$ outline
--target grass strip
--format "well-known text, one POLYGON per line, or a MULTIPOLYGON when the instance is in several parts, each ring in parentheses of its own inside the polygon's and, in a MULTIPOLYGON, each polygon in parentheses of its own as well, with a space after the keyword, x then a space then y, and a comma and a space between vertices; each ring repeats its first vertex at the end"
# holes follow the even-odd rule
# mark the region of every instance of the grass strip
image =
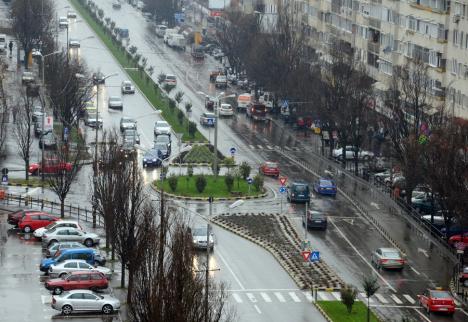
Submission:
POLYGON ((156 83, 143 72, 140 70, 125 69, 128 68, 136 68, 137 66, 133 60, 126 51, 121 49, 119 45, 115 44, 104 27, 92 17, 90 13, 79 0, 70 0, 71 3, 110 51, 118 62, 126 71, 135 84, 146 97, 153 107, 162 111, 161 115, 171 126, 176 133, 183 133, 182 141, 207 142, 206 138, 197 130, 192 139, 188 132, 188 120, 185 115, 181 123, 177 117, 178 108, 169 108, 168 100, 161 95, 156 83))
MULTIPOLYGON (((367 308, 364 303, 358 301, 354 303, 353 308, 351 313, 348 313, 345 305, 340 301, 317 301, 317 303, 325 312, 329 316, 333 322, 360 322, 367 321, 367 308)), ((371 309, 370 316, 370 322, 379 322, 379 320, 376 316, 371 309)))
MULTIPOLYGON (((9 184, 16 184, 37 186, 41 186, 42 184, 42 182, 40 178, 30 176, 28 180, 21 178, 11 178, 11 176, 8 180, 9 184)), ((49 187, 49 183, 48 180, 44 180, 44 185, 45 187, 49 187)))

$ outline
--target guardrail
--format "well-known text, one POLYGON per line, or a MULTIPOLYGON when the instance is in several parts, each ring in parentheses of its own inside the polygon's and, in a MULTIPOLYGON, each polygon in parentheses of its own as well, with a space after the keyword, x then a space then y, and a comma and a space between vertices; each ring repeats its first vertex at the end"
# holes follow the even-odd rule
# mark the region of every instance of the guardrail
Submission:
MULTIPOLYGON (((20 207, 33 209, 36 208, 39 210, 48 212, 55 215, 60 216, 60 208, 61 206, 59 202, 52 201, 45 199, 37 198, 30 196, 25 196, 14 194, 9 193, 5 193, 2 200, 1 198, 0 204, 2 204, 11 207, 20 207)), ((65 214, 77 218, 78 223, 81 219, 83 221, 93 223, 93 212, 85 207, 75 206, 71 204, 65 204, 65 214)), ((96 226, 103 228, 104 226, 104 220, 100 214, 96 214, 96 226)))

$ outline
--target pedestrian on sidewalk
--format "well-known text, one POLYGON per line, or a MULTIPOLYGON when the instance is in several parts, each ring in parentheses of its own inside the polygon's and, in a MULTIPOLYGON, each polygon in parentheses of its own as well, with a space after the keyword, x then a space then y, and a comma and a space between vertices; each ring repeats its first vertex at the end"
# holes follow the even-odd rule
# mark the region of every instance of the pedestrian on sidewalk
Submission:
POLYGON ((13 43, 14 42, 10 40, 8 47, 9 45, 9 56, 11 59, 12 55, 13 43))

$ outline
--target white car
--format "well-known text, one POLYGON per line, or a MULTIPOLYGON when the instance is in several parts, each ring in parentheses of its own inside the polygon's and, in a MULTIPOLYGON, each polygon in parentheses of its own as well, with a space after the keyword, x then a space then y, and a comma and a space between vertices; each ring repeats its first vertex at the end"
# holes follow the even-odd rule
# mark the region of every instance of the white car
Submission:
MULTIPOLYGON (((366 160, 366 161, 371 159, 374 158, 374 154, 372 152, 359 149, 358 154, 358 159, 362 160, 366 160)), ((346 160, 350 160, 354 159, 354 155, 357 148, 353 146, 346 146, 346 160)), ((337 159, 342 159, 342 153, 343 151, 341 147, 339 147, 333 150, 333 157, 337 159)))
POLYGON ((68 11, 67 13, 67 17, 69 18, 73 18, 73 19, 77 17, 77 16, 76 12, 72 11, 68 11))
POLYGON ((48 271, 50 278, 58 277, 62 277, 67 274, 74 271, 79 271, 88 270, 97 271, 102 273, 109 279, 111 279, 113 271, 107 267, 99 266, 96 267, 89 264, 84 260, 70 259, 50 266, 48 271))
POLYGON ((43 110, 42 106, 34 106, 33 109, 32 120, 35 121, 40 120, 43 115, 42 108, 43 110))
POLYGON ((122 117, 120 121, 120 130, 121 132, 125 132, 125 130, 136 130, 137 128, 137 121, 134 119, 130 117, 122 117))
POLYGON ((210 231, 209 236, 209 245, 207 245, 207 227, 197 227, 192 230, 192 232, 193 244, 196 249, 207 249, 208 246, 210 250, 213 250, 214 246, 214 237, 212 233, 210 231))
POLYGON ((166 76, 165 74, 165 78, 163 82, 163 86, 165 85, 172 86, 176 86, 177 84, 176 76, 171 74, 167 74, 166 76))
POLYGON ((69 18, 61 16, 63 17, 59 17, 59 27, 62 28, 68 28, 68 19, 69 18))
POLYGON ((108 100, 108 107, 114 109, 123 109, 123 103, 121 97, 117 96, 110 96, 108 100))
POLYGON ((134 94, 135 92, 135 88, 132 84, 131 81, 125 80, 127 81, 123 81, 121 85, 121 90, 122 94, 134 94))
POLYGON ((119 310, 121 305, 119 299, 107 294, 99 294, 89 290, 84 290, 78 289, 63 293, 62 295, 56 295, 52 296, 52 300, 51 307, 56 310, 61 311, 63 315, 70 315, 75 311, 80 312, 84 311, 99 312, 106 314, 110 314, 117 310, 119 310))
POLYGON ((170 135, 171 133, 171 126, 165 121, 157 121, 156 123, 155 121, 154 131, 154 135, 157 136, 161 134, 166 134, 170 135))
POLYGON ((25 71, 22 76, 22 82, 23 84, 32 83, 35 81, 35 77, 33 72, 29 72, 25 71))
POLYGON ((77 229, 82 231, 82 227, 80 226, 78 222, 74 221, 66 220, 58 220, 60 221, 53 222, 46 226, 41 228, 36 229, 34 232, 34 236, 37 238, 42 238, 43 234, 54 229, 64 227, 69 227, 77 229))
POLYGON ((222 103, 220 107, 219 108, 218 112, 220 116, 230 116, 234 115, 234 111, 231 105, 226 103, 222 103))
POLYGON ((100 238, 98 234, 83 231, 75 228, 67 227, 61 227, 53 230, 45 232, 42 236, 42 240, 43 244, 48 246, 52 244, 57 242, 68 241, 75 241, 83 243, 85 246, 90 247, 100 242, 100 238))
POLYGON ((69 42, 69 47, 72 48, 80 48, 80 41, 77 39, 70 39, 69 42))

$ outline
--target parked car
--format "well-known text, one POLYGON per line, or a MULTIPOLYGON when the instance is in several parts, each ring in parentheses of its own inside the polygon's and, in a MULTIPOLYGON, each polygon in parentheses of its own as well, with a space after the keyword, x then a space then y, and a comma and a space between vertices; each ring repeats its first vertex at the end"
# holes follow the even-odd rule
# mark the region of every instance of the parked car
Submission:
POLYGON ((402 270, 405 265, 405 261, 402 255, 397 249, 393 248, 378 248, 373 252, 371 256, 371 260, 372 264, 378 268, 391 269, 398 269, 402 270))
POLYGON ((123 109, 123 103, 121 97, 117 96, 110 96, 108 99, 108 107, 112 109, 123 109))
POLYGON ((123 81, 121 85, 121 93, 124 94, 134 94, 135 92, 135 88, 132 84, 131 81, 125 80, 127 81, 123 81))
POLYGON ((116 298, 110 295, 102 294, 98 294, 88 290, 72 290, 61 295, 56 295, 52 296, 52 301, 51 308, 61 311, 63 315, 69 315, 76 311, 77 312, 87 311, 90 312, 101 312, 105 314, 110 314, 120 309, 120 301, 116 298))
POLYGON ((96 261, 94 253, 94 249, 90 248, 79 248, 75 249, 71 248, 69 249, 65 249, 59 252, 55 257, 51 258, 45 258, 41 260, 39 268, 43 272, 49 272, 50 265, 56 265, 63 262, 67 260, 82 260, 86 261, 90 265, 96 265, 96 261))
POLYGON ((140 144, 140 136, 136 129, 126 129, 123 133, 124 140, 127 140, 133 142, 133 144, 140 144))
POLYGON ((302 219, 303 223, 303 226, 307 225, 307 229, 317 229, 326 230, 327 228, 327 218, 325 214, 319 211, 312 210, 308 210, 307 213, 307 221, 305 222, 304 218, 302 219))
POLYGON ((212 127, 210 126, 215 126, 216 119, 216 115, 214 113, 204 112, 200 117, 200 124, 203 126, 212 127))
POLYGON ((78 289, 89 289, 94 291, 108 288, 109 283, 107 277, 99 271, 89 270, 91 271, 75 271, 68 274, 59 278, 47 280, 44 285, 46 289, 50 290, 53 294, 57 295, 61 294, 65 291, 68 291, 78 289))
POLYGON ((35 81, 35 77, 33 72, 24 71, 22 75, 22 84, 26 84, 33 83, 35 81))
MULTIPOLYGON (((370 152, 371 151, 366 151, 353 146, 346 146, 346 160, 350 160, 354 159, 355 155, 355 151, 358 151, 358 159, 367 161, 372 159, 373 157, 374 159, 374 153, 370 152)), ((334 149, 332 153, 333 157, 337 159, 342 159, 342 153, 343 151, 341 147, 337 147, 339 148, 334 149)))
POLYGON ((175 87, 177 84, 176 76, 171 74, 166 74, 163 82, 163 86, 167 86, 166 85, 175 87))
POLYGON ((156 36, 159 38, 163 38, 165 34, 165 32, 167 28, 167 26, 165 25, 157 25, 155 29, 156 36))
POLYGON ((214 104, 215 99, 213 97, 207 96, 205 100, 205 108, 208 110, 212 111, 214 108, 215 102, 214 104))
POLYGON ((33 109, 32 118, 33 122, 42 121, 43 112, 42 111, 42 106, 34 106, 33 109))
POLYGON ((157 121, 155 122, 154 131, 154 135, 157 136, 161 134, 171 134, 171 126, 165 121, 157 121))
POLYGON ((134 139, 134 138, 124 136, 122 139, 122 142, 120 146, 121 150, 126 153, 129 154, 136 152, 136 146, 135 148, 136 143, 134 139))
POLYGON ((13 226, 17 227, 22 218, 27 214, 32 214, 39 215, 43 214, 44 215, 50 215, 47 213, 30 209, 21 209, 13 212, 9 213, 7 217, 7 222, 11 225, 15 225, 13 226))
POLYGON ((456 306, 454 300, 448 291, 436 289, 437 290, 427 289, 422 295, 418 295, 419 301, 420 306, 424 308, 428 314, 432 312, 441 312, 446 313, 450 315, 454 314, 456 306))
POLYGON ((135 130, 137 129, 137 121, 134 119, 130 117, 122 117, 120 120, 120 131, 123 132, 130 129, 135 130))
POLYGON ((113 9, 121 9, 121 5, 120 1, 116 0, 117 1, 113 1, 112 5, 113 9))
POLYGON ((44 159, 44 165, 42 165, 42 162, 35 163, 31 163, 28 169, 29 174, 34 175, 40 175, 43 171, 45 175, 46 174, 51 175, 60 173, 64 171, 71 171, 73 167, 71 163, 67 162, 59 161, 58 159, 51 157, 44 159))
POLYGON ((53 222, 46 226, 35 230, 33 235, 37 238, 42 238, 43 235, 48 231, 50 231, 57 228, 65 227, 69 227, 74 228, 78 230, 82 230, 82 227, 80 226, 78 222, 69 220, 61 220, 53 222))
POLYGON ((262 175, 269 176, 278 177, 280 173, 280 170, 277 162, 267 161, 266 161, 260 166, 259 171, 262 175))
POLYGON ((427 214, 431 214, 436 212, 440 209, 440 205, 436 198, 431 194, 430 193, 428 194, 420 194, 415 197, 412 197, 411 200, 412 205, 414 208, 422 213, 427 214))
POLYGON ((80 48, 80 41, 77 39, 70 39, 69 42, 69 48, 80 48))
POLYGON ((319 178, 314 182, 313 187, 314 191, 318 194, 323 195, 336 196, 337 190, 336 184, 335 184, 334 180, 326 178, 319 178))
POLYGON ((57 147, 57 140, 54 133, 51 131, 44 133, 40 136, 39 143, 39 148, 42 149, 56 149, 57 147))
POLYGON ((38 138, 44 133, 49 131, 44 131, 43 128, 42 120, 40 119, 39 119, 35 121, 33 127, 35 136, 38 138))
POLYGON ((206 250, 208 246, 212 251, 214 248, 214 237, 212 233, 210 231, 209 236, 209 243, 207 240, 207 227, 199 227, 192 229, 191 234, 192 232, 193 243, 195 248, 198 249, 204 249, 206 250))
POLYGON ((66 17, 61 16, 60 18, 59 16, 59 27, 62 28, 68 28, 68 18, 66 17))
POLYGON ((464 234, 462 234, 454 235, 449 238, 448 242, 451 246, 455 246, 457 243, 461 243, 465 245, 463 246, 466 247, 468 246, 468 232, 464 234))
POLYGON ((83 248, 83 244, 78 242, 56 242, 58 243, 54 243, 47 248, 46 253, 45 252, 46 257, 54 257, 59 254, 59 251, 63 251, 64 249, 77 248, 83 248))
POLYGON ((220 107, 218 108, 218 112, 219 116, 232 116, 234 115, 234 111, 231 105, 232 104, 222 103, 220 107))
POLYGON ((49 270, 49 278, 59 277, 63 277, 73 272, 83 271, 94 272, 98 272, 104 275, 107 279, 112 279, 112 270, 109 268, 101 266, 94 266, 87 263, 83 260, 79 259, 69 259, 55 265, 50 265, 49 270))
POLYGON ((60 219, 54 216, 47 214, 39 213, 26 213, 21 219, 18 223, 18 228, 22 230, 22 231, 26 233, 30 233, 36 230, 36 229, 44 227, 55 221, 60 220, 60 219))
POLYGON ((152 148, 154 149, 147 150, 143 156, 143 167, 158 167, 162 165, 163 153, 158 149, 152 148))
POLYGON ((287 188, 287 200, 290 202, 310 202, 310 190, 308 184, 302 181, 296 181, 291 183, 290 183, 287 188))
POLYGON ((98 234, 82 231, 82 230, 70 227, 60 227, 53 230, 47 232, 43 234, 42 238, 43 244, 48 246, 54 243, 64 241, 75 241, 80 242, 87 246, 87 247, 91 247, 96 244, 99 244, 100 238, 98 234))
POLYGON ((68 11, 67 14, 67 18, 75 19, 77 16, 76 12, 72 11, 68 11))

